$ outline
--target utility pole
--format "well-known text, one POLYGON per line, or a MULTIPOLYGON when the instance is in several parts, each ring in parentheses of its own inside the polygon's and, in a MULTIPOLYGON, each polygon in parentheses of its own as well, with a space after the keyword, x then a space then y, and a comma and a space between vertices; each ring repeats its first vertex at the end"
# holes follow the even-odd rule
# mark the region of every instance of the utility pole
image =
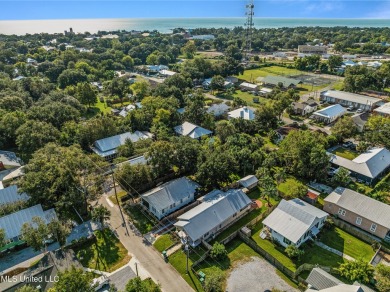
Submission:
POLYGON ((114 175, 113 166, 112 164, 111 167, 111 174, 113 182, 114 191, 115 195, 118 205, 121 215, 123 221, 122 226, 124 226, 126 230, 126 235, 129 236, 129 233, 125 219, 123 214, 121 205, 117 195, 116 187, 116 183, 114 175))
POLYGON ((186 274, 189 274, 189 248, 188 241, 188 237, 187 235, 185 244, 186 258, 186 274))
POLYGON ((246 28, 245 50, 245 59, 247 59, 249 58, 248 54, 251 52, 252 32, 254 24, 253 22, 254 10, 254 4, 253 0, 251 0, 248 2, 250 3, 246 5, 246 15, 247 19, 245 24, 246 28))

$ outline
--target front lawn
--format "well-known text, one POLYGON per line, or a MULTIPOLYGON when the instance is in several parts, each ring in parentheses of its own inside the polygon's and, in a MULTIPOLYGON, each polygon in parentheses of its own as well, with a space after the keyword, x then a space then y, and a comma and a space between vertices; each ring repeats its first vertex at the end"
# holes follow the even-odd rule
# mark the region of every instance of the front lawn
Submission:
POLYGON ((339 147, 332 151, 332 153, 336 155, 347 159, 352 160, 358 156, 359 154, 357 152, 347 149, 343 147, 339 147))
POLYGON ((165 250, 169 247, 173 245, 176 241, 172 238, 174 236, 169 233, 166 233, 166 234, 159 236, 153 244, 156 249, 161 252, 165 250))
POLYGON ((83 244, 75 248, 74 249, 76 255, 81 264, 85 267, 102 271, 111 272, 127 264, 131 258, 128 254, 127 250, 122 244, 116 236, 112 233, 110 229, 106 228, 107 229, 95 231, 96 238, 96 242, 90 241, 83 244))
POLYGON ((277 186, 277 190, 282 193, 287 197, 292 197, 293 195, 291 192, 291 191, 296 189, 296 187, 300 184, 304 184, 304 182, 302 182, 296 178, 292 176, 288 176, 285 181, 277 186))
POLYGON ((142 234, 145 234, 151 231, 157 222, 158 221, 151 221, 155 219, 150 215, 146 215, 141 210, 142 207, 137 205, 132 205, 128 204, 125 209, 127 213, 131 219, 132 222, 136 227, 142 234))
POLYGON ((368 262, 371 260, 375 253, 371 246, 350 234, 336 227, 332 230, 323 230, 321 234, 320 240, 325 244, 346 254, 356 259, 362 258, 364 260, 368 262))

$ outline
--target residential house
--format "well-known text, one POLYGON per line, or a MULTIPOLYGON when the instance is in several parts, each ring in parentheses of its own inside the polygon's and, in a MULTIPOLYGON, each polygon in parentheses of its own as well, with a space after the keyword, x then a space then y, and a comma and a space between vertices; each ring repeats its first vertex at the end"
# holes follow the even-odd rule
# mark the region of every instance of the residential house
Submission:
POLYGON ((242 91, 253 91, 257 92, 259 89, 259 85, 246 82, 244 82, 239 85, 239 86, 242 91))
POLYGON ((293 102, 292 105, 293 110, 295 114, 298 114, 303 116, 307 114, 311 113, 317 110, 318 106, 318 104, 315 100, 311 99, 308 100, 304 102, 293 102))
POLYGON ((13 185, 0 190, 0 206, 5 205, 11 204, 15 203, 29 200, 30 197, 27 194, 23 193, 18 193, 18 187, 15 185, 13 185))
MULTIPOLYGON (((205 79, 202 83, 203 88, 206 89, 211 89, 211 84, 212 78, 209 78, 205 79)), ((228 81, 226 77, 224 83, 223 87, 224 89, 228 89, 232 87, 234 87, 234 82, 228 81)), ((231 78, 233 78, 232 76, 231 78)))
POLYGON ((217 117, 225 114, 230 108, 226 103, 220 103, 218 104, 213 104, 209 107, 207 109, 207 113, 213 114, 213 115, 217 117))
POLYGON ((37 66, 38 64, 37 60, 31 58, 27 58, 26 62, 28 65, 37 66))
POLYGON ((232 111, 228 112, 228 119, 232 119, 241 118, 245 120, 254 120, 255 118, 255 111, 245 106, 240 108, 239 108, 232 111))
POLYGON ((346 188, 338 187, 324 199, 324 211, 336 216, 341 219, 359 228, 380 238, 390 242, 390 205, 386 204, 354 191, 346 188))
POLYGON ((39 204, 16 212, 15 212, 0 218, 0 229, 3 229, 5 232, 5 242, 8 243, 12 242, 16 242, 20 240, 21 233, 21 229, 24 223, 30 223, 34 217, 40 217, 44 222, 46 224, 50 223, 54 219, 56 219, 56 214, 54 209, 50 209, 43 212, 42 206, 39 204))
POLYGON ((237 82, 239 81, 237 77, 233 76, 229 76, 225 78, 225 81, 229 82, 233 84, 239 83, 237 82))
POLYGON ((3 184, 5 183, 9 183, 9 182, 17 179, 23 176, 24 174, 24 166, 22 166, 15 169, 12 169, 8 174, 3 177, 2 180, 3 184))
POLYGON ((323 122, 327 124, 331 123, 335 121, 340 117, 344 115, 347 112, 345 108, 338 104, 336 104, 314 112, 313 115, 310 117, 318 121, 323 122))
POLYGON ((264 86, 273 87, 280 86, 280 85, 284 88, 296 88, 300 83, 301 85, 302 81, 297 79, 283 77, 281 76, 273 76, 269 75, 261 79, 261 83, 262 82, 264 86))
POLYGON ((356 281, 351 285, 345 284, 341 281, 327 272, 320 268, 313 268, 306 280, 308 288, 305 292, 373 292, 375 291, 366 286, 361 284, 356 281))
POLYGON ((184 122, 184 123, 175 127, 174 126, 174 131, 179 135, 186 136, 195 139, 199 139, 204 136, 210 136, 212 133, 212 131, 206 129, 188 122, 184 122))
POLYGON ((265 218, 263 222, 266 232, 268 232, 273 240, 276 241, 286 248, 289 245, 294 245, 298 247, 308 240, 314 237, 319 233, 325 222, 328 214, 321 210, 300 199, 297 198, 292 200, 287 201, 283 199, 270 215, 265 218))
POLYGON ((352 66, 357 66, 357 63, 354 62, 348 59, 349 60, 347 60, 343 62, 341 67, 344 68, 349 67, 347 66, 354 67, 352 66))
POLYGON ((20 75, 12 79, 14 81, 18 81, 23 79, 27 77, 25 77, 20 75))
POLYGON ((136 165, 145 165, 147 164, 147 160, 144 155, 136 157, 135 157, 123 162, 116 164, 115 168, 116 167, 118 167, 118 168, 128 164, 133 166, 136 165))
POLYGON ((367 183, 371 184, 377 181, 387 173, 390 167, 390 151, 385 148, 374 148, 368 150, 364 153, 361 154, 352 160, 347 159, 336 155, 331 153, 328 153, 332 165, 345 168, 350 171, 352 176, 367 183))
POLYGON ((219 233, 232 224, 250 210, 252 201, 242 190, 232 189, 225 192, 218 190, 213 190, 202 198, 202 203, 183 214, 178 217, 177 221, 174 225, 183 242, 187 242, 194 247, 200 244, 203 240, 206 241, 213 238, 219 233))
POLYGON ((249 175, 244 177, 239 180, 238 181, 238 182, 242 187, 247 189, 250 190, 254 189, 258 184, 258 180, 256 176, 254 175, 249 175))
POLYGON ((182 177, 163 184, 151 190, 146 193, 141 195, 142 205, 146 207, 159 220, 168 215, 188 204, 194 201, 195 194, 200 185, 185 177, 182 177))
POLYGON ((272 88, 262 87, 259 91, 259 95, 262 96, 267 96, 267 95, 272 93, 273 89, 272 88))
POLYGON ((152 138, 153 135, 151 133, 144 131, 136 131, 133 133, 128 132, 110 137, 101 139, 94 142, 94 146, 90 148, 97 154, 107 160, 111 160, 117 156, 116 150, 119 146, 124 145, 127 139, 131 140, 134 143, 140 140, 152 138))
POLYGON ((368 112, 363 112, 365 113, 360 113, 356 114, 351 117, 359 132, 363 132, 366 123, 367 123, 369 116, 370 116, 368 112))
POLYGON ((350 107, 351 106, 356 109, 361 109, 365 111, 370 111, 379 106, 382 101, 381 99, 359 94, 335 90, 328 90, 320 93, 320 99, 327 102, 333 104, 333 103, 342 105, 346 107, 350 107))
POLYGON ((298 45, 298 53, 303 54, 316 54, 320 55, 327 54, 327 47, 325 46, 321 46, 303 45, 298 45))
POLYGON ((374 108, 374 113, 379 115, 384 116, 390 117, 390 102, 386 103, 379 107, 375 109, 374 108))
POLYGON ((119 111, 119 116, 126 117, 130 111, 137 109, 136 105, 130 104, 121 109, 120 113, 119 111))
POLYGON ((172 71, 164 69, 159 71, 159 75, 163 77, 170 77, 178 73, 177 72, 172 71))

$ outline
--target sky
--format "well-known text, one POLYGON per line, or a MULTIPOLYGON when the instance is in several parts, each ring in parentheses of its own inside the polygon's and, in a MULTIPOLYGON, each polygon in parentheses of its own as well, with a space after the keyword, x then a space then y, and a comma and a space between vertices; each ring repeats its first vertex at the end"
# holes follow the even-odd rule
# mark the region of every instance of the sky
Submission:
MULTIPOLYGON (((161 0, 150 0, 96 1, 95 0, 67 1, 54 0, 46 1, 21 1, 17 0, 9 1, 0 0, 0 20, 58 19, 115 18, 172 18, 195 17, 244 17, 246 0, 202 0, 198 1, 188 0, 165 1, 161 0)), ((374 0, 369 1, 321 0, 255 0, 255 17, 296 18, 367 18, 390 19, 390 1, 374 0)))

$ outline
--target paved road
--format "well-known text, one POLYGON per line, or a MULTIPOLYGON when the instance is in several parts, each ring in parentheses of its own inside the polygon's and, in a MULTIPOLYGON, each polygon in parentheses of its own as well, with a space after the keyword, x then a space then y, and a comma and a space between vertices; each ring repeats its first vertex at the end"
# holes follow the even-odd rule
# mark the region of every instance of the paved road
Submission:
POLYGON ((112 205, 107 202, 106 196, 102 196, 99 201, 99 203, 107 207, 111 212, 110 223, 112 227, 116 232, 120 240, 133 257, 135 257, 138 263, 150 274, 152 279, 161 285, 163 291, 168 292, 182 292, 193 291, 193 290, 174 268, 168 263, 164 261, 160 253, 147 243, 142 236, 138 236, 133 233, 129 227, 130 235, 126 235, 126 231, 122 224, 122 220, 119 209, 117 205, 112 205))

